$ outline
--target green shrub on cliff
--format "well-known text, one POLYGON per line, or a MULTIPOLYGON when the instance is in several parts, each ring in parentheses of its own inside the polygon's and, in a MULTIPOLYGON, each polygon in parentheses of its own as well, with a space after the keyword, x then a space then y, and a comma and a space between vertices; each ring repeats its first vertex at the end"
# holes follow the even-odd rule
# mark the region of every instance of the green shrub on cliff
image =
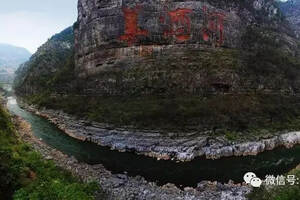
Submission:
POLYGON ((29 145, 25 144, 19 139, 18 134, 15 130, 7 112, 0 106, 0 199, 7 200, 11 199, 20 200, 90 200, 94 199, 93 196, 96 190, 99 190, 98 185, 94 183, 87 184, 83 183, 66 171, 55 166, 54 162, 43 160, 40 154, 34 151, 29 145))
POLYGON ((299 98, 279 95, 268 95, 256 93, 248 94, 240 94, 219 96, 197 97, 182 97, 166 98, 154 96, 150 97, 125 98, 115 97, 88 97, 71 95, 65 96, 58 95, 50 97, 49 93, 45 93, 28 97, 27 100, 30 104, 34 104, 51 109, 62 110, 66 112, 89 120, 113 124, 120 126, 126 126, 130 125, 140 128, 159 129, 178 132, 201 130, 214 130, 215 132, 222 133, 232 140, 239 139, 241 135, 236 132, 242 132, 242 137, 253 137, 255 132, 258 135, 265 135, 265 133, 259 134, 261 129, 265 129, 271 132, 286 130, 296 130, 300 128, 299 121, 300 111, 299 98))

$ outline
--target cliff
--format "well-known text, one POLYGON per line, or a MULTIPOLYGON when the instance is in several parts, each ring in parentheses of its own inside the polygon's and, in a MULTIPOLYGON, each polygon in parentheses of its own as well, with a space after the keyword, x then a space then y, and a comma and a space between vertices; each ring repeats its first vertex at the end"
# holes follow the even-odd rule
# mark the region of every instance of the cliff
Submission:
POLYGON ((181 95, 185 94, 202 95, 213 93, 232 92, 236 93, 252 90, 263 90, 277 92, 285 91, 292 94, 299 85, 298 80, 293 81, 282 71, 293 71, 293 67, 287 66, 284 70, 279 62, 274 64, 265 57, 283 57, 296 55, 298 51, 298 43, 295 35, 279 8, 279 4, 273 0, 225 1, 208 0, 202 1, 153 1, 149 2, 139 1, 97 1, 79 0, 79 15, 75 30, 75 55, 76 69, 78 77, 85 80, 84 93, 102 95, 144 95, 161 94, 166 95, 173 94, 181 95), (259 69, 254 69, 253 64, 258 68, 264 67, 269 73, 265 74, 259 69), (260 55, 260 60, 255 63, 251 62, 260 55))
MULTIPOLYGON (((298 95, 300 91, 300 65, 297 32, 297 12, 288 12, 295 7, 288 7, 291 2, 283 3, 273 0, 243 0, 164 1, 154 0, 150 2, 137 1, 97 1, 79 0, 78 7, 79 19, 74 25, 74 48, 71 41, 57 40, 50 39, 18 72, 16 88, 18 94, 27 97, 29 102, 40 106, 64 111, 89 120, 121 126, 180 131, 211 131, 216 134, 224 134, 231 139, 253 135, 253 130, 266 130, 270 132, 286 130, 297 130, 300 111, 298 95), (252 132, 249 134, 240 133, 246 131, 252 132)), ((263 135, 266 131, 258 132, 263 135)))

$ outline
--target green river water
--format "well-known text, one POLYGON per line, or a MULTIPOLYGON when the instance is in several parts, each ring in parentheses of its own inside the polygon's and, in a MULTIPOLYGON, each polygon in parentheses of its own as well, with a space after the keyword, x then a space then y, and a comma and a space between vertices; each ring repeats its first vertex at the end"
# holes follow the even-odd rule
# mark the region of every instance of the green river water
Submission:
POLYGON ((149 181, 156 182, 161 185, 167 183, 173 183, 179 186, 196 186, 201 180, 219 181, 224 183, 230 180, 237 182, 242 182, 243 176, 247 171, 255 172, 258 177, 263 178, 267 175, 280 175, 287 172, 297 166, 300 162, 300 146, 298 145, 291 149, 280 148, 262 153, 257 156, 223 158, 218 160, 209 160, 202 158, 197 158, 190 162, 182 163, 177 163, 173 161, 168 161, 158 160, 144 156, 137 155, 133 153, 123 153, 111 150, 106 147, 101 147, 92 143, 79 141, 68 136, 61 131, 55 126, 44 119, 20 108, 17 103, 15 97, 9 97, 7 105, 9 111, 23 118, 31 124, 35 136, 41 139, 50 146, 78 159, 79 161, 91 164, 102 164, 113 173, 126 173, 131 176, 141 175, 149 181))

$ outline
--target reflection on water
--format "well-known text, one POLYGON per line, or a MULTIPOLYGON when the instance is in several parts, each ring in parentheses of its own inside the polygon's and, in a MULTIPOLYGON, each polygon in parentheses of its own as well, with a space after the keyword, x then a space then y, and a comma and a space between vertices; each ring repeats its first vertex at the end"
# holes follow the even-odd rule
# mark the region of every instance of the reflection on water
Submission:
POLYGON ((14 98, 10 97, 7 105, 9 110, 13 113, 20 116, 30 123, 33 131, 36 137, 40 138, 49 145, 69 155, 72 155, 81 161, 91 164, 103 164, 106 168, 114 173, 122 173, 126 171, 129 175, 133 176, 140 175, 151 181, 157 182, 158 184, 173 183, 179 186, 196 186, 197 183, 203 180, 207 180, 225 182, 232 180, 236 182, 242 182, 242 178, 245 172, 251 171, 256 173, 259 177, 264 178, 266 174, 279 175, 285 173, 297 166, 300 162, 300 145, 290 149, 278 148, 278 149, 260 154, 258 156, 238 157, 224 158, 217 160, 207 160, 203 158, 198 158, 190 162, 184 163, 176 163, 172 161, 161 161, 143 156, 136 155, 132 153, 122 153, 117 151, 113 151, 108 148, 99 146, 95 144, 87 142, 82 142, 72 138, 63 133, 53 125, 46 120, 40 117, 21 109, 14 98))

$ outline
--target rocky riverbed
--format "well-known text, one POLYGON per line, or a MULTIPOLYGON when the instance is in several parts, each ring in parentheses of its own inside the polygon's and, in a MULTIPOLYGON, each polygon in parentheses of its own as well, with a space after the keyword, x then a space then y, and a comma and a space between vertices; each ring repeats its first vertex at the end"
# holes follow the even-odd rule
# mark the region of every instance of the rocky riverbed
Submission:
POLYGON ((167 184, 161 187, 153 183, 148 182, 143 178, 139 176, 135 177, 130 177, 125 174, 112 174, 104 168, 101 164, 93 165, 78 162, 74 157, 70 157, 48 146, 42 141, 36 138, 32 133, 30 125, 21 118, 17 116, 13 116, 13 120, 16 127, 23 140, 33 146, 35 150, 41 153, 46 160, 52 160, 59 166, 72 172, 72 174, 79 177, 84 181, 97 181, 103 190, 98 192, 105 193, 107 199, 114 200, 171 200, 169 199, 185 200, 243 200, 247 199, 245 195, 251 191, 250 186, 238 184, 236 185, 231 182, 227 184, 221 184, 217 182, 212 182, 206 181, 200 182, 196 188, 191 188, 187 187, 182 190, 178 188, 173 184, 167 184))
POLYGON ((58 111, 46 109, 37 109, 36 107, 27 105, 22 103, 22 107, 38 115, 47 119, 68 135, 74 138, 84 141, 89 141, 97 144, 101 146, 107 146, 114 150, 117 150, 123 152, 128 151, 132 151, 138 154, 154 157, 158 159, 184 161, 190 161, 197 157, 204 156, 208 159, 218 159, 222 157, 256 155, 262 152, 275 149, 276 147, 283 146, 287 148, 291 148, 295 145, 300 143, 300 132, 293 132, 279 133, 275 136, 271 136, 265 139, 260 139, 249 142, 241 142, 239 143, 227 140, 226 138, 221 136, 217 137, 212 137, 207 134, 191 133, 187 134, 169 133, 161 133, 158 131, 148 131, 137 130, 130 128, 116 128, 109 125, 93 122, 78 119, 61 111, 58 111))

